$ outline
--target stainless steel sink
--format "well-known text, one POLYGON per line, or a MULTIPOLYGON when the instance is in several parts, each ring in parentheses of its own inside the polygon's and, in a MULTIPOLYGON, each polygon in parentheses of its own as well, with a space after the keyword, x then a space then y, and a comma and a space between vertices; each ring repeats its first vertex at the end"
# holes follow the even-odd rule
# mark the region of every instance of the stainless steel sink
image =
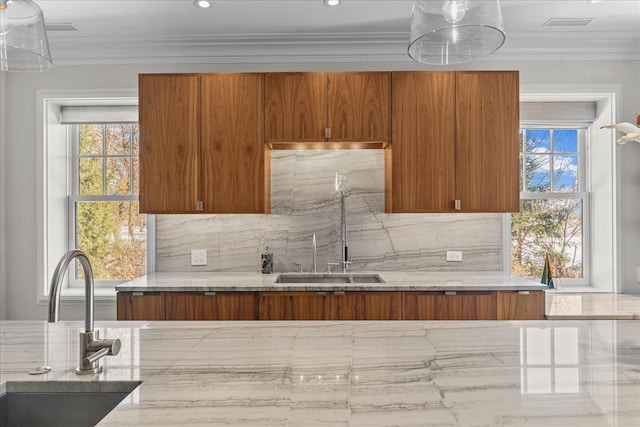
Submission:
POLYGON ((333 284, 366 283, 384 283, 384 280, 378 274, 338 274, 332 273, 330 274, 281 274, 276 277, 274 283, 310 283, 333 284))
POLYGON ((17 426, 59 426, 69 427, 94 426, 136 388, 142 382, 136 381, 92 381, 86 382, 64 381, 45 381, 43 382, 9 382, 5 384, 6 391, 0 395, 0 426, 12 427, 17 426))

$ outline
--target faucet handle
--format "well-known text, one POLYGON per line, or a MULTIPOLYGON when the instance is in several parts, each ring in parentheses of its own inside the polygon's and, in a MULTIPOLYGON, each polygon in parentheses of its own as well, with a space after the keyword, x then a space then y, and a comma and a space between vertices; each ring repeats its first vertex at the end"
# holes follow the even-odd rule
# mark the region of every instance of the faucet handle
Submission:
POLYGON ((303 273, 303 268, 301 263, 292 263, 298 267, 298 273, 303 273))
POLYGON ((343 263, 341 264, 344 264, 344 271, 347 271, 352 263, 352 261, 346 261, 343 263))
POLYGON ((328 262, 326 266, 326 272, 328 273, 332 273, 332 267, 339 267, 341 264, 337 262, 328 262))

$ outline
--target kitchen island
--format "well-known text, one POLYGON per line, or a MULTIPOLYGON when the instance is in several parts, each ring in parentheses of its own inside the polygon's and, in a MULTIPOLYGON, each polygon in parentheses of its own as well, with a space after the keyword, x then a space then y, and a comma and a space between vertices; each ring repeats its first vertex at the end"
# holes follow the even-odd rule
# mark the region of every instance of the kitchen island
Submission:
POLYGON ((0 321, 0 383, 15 381, 94 381, 139 380, 143 383, 102 420, 99 426, 186 425, 306 426, 311 425, 388 426, 395 425, 470 426, 516 425, 539 426, 640 426, 640 330, 636 321, 453 322, 96 322, 102 336, 122 339, 121 354, 104 358, 105 372, 90 378, 75 376, 78 331, 82 329, 81 322, 46 322, 0 321), (49 374, 33 377, 26 372, 45 363, 53 368, 49 374))
POLYGON ((333 279, 346 278, 339 274, 313 274, 304 276, 251 273, 204 272, 196 273, 154 273, 118 286, 118 320, 539 320, 544 319, 544 293, 545 285, 500 272, 384 272, 351 272, 352 283, 332 283, 333 279), (328 279, 329 283, 296 282, 299 278, 314 279, 328 279), (382 278, 382 283, 369 283, 372 276, 382 278), (283 276, 288 283, 279 283, 283 276))

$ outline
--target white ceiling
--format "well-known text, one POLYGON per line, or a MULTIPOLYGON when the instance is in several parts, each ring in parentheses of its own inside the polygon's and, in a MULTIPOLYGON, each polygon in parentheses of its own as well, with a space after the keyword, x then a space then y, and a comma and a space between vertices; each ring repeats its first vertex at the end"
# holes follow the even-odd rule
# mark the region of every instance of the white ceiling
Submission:
MULTIPOLYGON (((71 23, 78 31, 49 31, 50 44, 55 64, 196 63, 338 61, 409 61, 406 52, 413 0, 344 0, 339 7, 325 7, 322 0, 213 0, 210 9, 197 9, 190 0, 35 0, 42 9, 48 24, 71 23)), ((593 59, 602 60, 640 59, 640 0, 603 0, 597 4, 586 0, 501 0, 507 37, 505 45, 488 60, 593 59), (551 18, 594 18, 591 23, 583 27, 546 27, 542 25, 551 18)))

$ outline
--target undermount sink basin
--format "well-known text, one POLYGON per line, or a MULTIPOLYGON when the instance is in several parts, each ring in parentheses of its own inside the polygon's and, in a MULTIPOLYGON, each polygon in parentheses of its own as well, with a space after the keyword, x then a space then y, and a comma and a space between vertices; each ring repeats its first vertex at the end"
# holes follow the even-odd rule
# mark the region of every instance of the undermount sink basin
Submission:
POLYGON ((308 274, 281 274, 276 277, 274 283, 311 283, 334 284, 365 283, 384 283, 384 281, 379 275, 375 274, 315 274, 312 273, 308 274))
POLYGON ((87 382, 65 381, 45 381, 41 382, 6 382, 6 392, 0 396, 0 426, 12 427, 17 426, 46 426, 50 427, 59 426, 69 427, 94 426, 136 388, 142 383, 138 381, 95 381, 87 382))

